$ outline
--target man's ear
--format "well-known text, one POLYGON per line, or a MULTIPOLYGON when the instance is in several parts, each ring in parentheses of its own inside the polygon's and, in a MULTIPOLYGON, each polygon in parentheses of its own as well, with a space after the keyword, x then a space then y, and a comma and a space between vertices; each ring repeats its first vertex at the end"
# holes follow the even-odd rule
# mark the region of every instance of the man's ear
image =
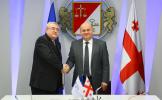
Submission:
POLYGON ((48 27, 46 27, 45 31, 47 34, 48 27))

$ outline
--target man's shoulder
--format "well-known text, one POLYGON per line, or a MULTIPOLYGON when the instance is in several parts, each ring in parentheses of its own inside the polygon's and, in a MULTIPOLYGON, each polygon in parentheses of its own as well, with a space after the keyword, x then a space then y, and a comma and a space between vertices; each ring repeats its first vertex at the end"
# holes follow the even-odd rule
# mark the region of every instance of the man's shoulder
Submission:
POLYGON ((81 39, 77 40, 72 41, 72 45, 76 45, 77 44, 82 43, 83 40, 81 39))
POLYGON ((102 40, 98 39, 93 39, 94 43, 101 44, 105 44, 106 42, 102 40))
POLYGON ((38 43, 46 41, 46 37, 47 36, 44 35, 40 36, 37 38, 36 43, 38 43))

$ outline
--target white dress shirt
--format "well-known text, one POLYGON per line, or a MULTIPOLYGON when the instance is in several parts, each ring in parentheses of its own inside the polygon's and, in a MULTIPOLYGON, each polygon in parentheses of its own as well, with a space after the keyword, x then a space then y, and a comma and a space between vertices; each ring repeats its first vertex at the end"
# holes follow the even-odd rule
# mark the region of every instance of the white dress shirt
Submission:
POLYGON ((88 43, 89 57, 89 72, 91 76, 91 66, 92 54, 93 40, 93 39, 88 40, 90 41, 85 41, 83 38, 83 71, 84 69, 84 64, 85 50, 86 42, 90 42, 88 43))

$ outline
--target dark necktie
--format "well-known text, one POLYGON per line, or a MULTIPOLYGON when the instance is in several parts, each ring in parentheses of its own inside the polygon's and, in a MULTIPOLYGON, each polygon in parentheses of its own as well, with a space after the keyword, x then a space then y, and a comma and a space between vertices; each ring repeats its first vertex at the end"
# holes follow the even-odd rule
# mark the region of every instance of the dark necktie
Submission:
POLYGON ((88 43, 90 42, 86 42, 85 50, 84 61, 84 74, 85 76, 89 76, 90 75, 89 72, 89 56, 88 43))
POLYGON ((52 41, 53 43, 55 51, 56 49, 57 54, 61 53, 60 52, 58 47, 57 46, 56 42, 54 40, 52 41))

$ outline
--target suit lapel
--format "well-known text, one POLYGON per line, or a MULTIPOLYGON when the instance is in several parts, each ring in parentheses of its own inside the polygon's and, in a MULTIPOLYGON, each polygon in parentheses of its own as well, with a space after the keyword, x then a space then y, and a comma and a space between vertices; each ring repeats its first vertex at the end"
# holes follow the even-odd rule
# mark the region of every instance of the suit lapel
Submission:
POLYGON ((92 72, 91 70, 92 74, 94 71, 93 64, 92 66, 94 57, 97 47, 97 44, 94 38, 93 40, 92 53, 91 64, 91 68, 92 72))
POLYGON ((61 50, 59 46, 61 44, 57 44, 55 41, 55 45, 57 50, 59 54, 61 54, 61 50))
POLYGON ((49 38, 47 34, 45 34, 46 38, 48 41, 52 49, 53 49, 57 56, 60 56, 60 51, 57 49, 56 44, 54 44, 50 38, 49 38))
POLYGON ((81 58, 79 58, 81 62, 81 66, 82 64, 81 68, 82 67, 81 69, 81 73, 83 73, 83 66, 84 68, 83 61, 83 39, 82 39, 80 40, 79 41, 79 46, 78 44, 79 48, 78 46, 79 57, 81 58))
MULTIPOLYGON (((93 61, 93 56, 95 55, 95 51, 97 47, 97 43, 96 43, 95 39, 93 39, 93 43, 92 50, 92 58, 91 58, 93 61)), ((92 62, 91 61, 91 63, 92 63, 92 62)))

